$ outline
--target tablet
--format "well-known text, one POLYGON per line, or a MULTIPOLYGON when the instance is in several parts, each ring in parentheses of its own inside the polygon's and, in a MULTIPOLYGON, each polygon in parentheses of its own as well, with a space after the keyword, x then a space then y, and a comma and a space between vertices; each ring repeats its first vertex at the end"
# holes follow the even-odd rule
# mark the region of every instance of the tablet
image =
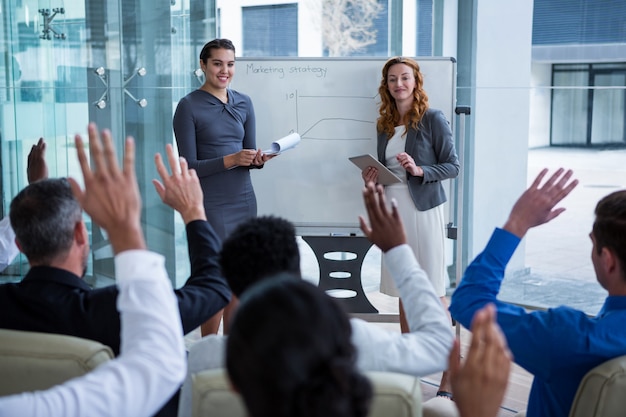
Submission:
POLYGON ((370 154, 366 154, 347 158, 362 170, 370 166, 374 167, 378 169, 378 183, 384 185, 388 185, 402 182, 402 180, 370 154))

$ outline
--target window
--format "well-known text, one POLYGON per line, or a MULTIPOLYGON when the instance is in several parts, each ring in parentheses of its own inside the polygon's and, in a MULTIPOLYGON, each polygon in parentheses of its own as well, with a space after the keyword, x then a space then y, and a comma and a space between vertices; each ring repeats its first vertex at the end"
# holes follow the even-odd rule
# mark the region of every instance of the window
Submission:
POLYGON ((243 56, 298 56, 298 8, 297 4, 285 4, 277 5, 246 7, 242 7, 243 33, 243 56))
POLYGON ((551 145, 596 146, 626 146, 626 75, 626 63, 618 63, 604 64, 554 64, 553 69, 553 76, 551 145))

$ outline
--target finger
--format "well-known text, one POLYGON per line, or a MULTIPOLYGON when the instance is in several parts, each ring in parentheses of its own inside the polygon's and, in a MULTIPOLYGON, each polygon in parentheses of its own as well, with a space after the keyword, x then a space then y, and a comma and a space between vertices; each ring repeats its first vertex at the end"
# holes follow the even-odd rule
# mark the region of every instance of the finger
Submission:
POLYGON ((83 207, 84 195, 84 193, 81 188, 77 181, 70 177, 68 180, 70 184, 71 190, 74 197, 78 202, 81 207, 83 207))
POLYGON ((185 176, 189 175, 189 170, 187 160, 183 157, 179 157, 179 167, 182 175, 185 176))
POLYGON ((508 353, 508 348, 506 344, 506 340, 495 320, 495 312, 493 312, 487 324, 485 331, 485 358, 484 356, 485 370, 487 375, 493 375, 501 379, 507 379, 510 366, 510 357, 508 353))
POLYGON ((376 185, 376 192, 378 197, 379 207, 381 214, 387 214, 388 212, 386 197, 384 192, 384 188, 380 185, 376 185))
POLYGON ((558 193, 556 197, 558 203, 560 201, 564 198, 575 188, 579 181, 575 179, 570 182, 570 180, 573 174, 573 170, 568 170, 564 176, 561 179, 557 185, 558 193))
POLYGON ((379 200, 376 187, 373 182, 368 182, 366 189, 366 207, 368 210, 368 216, 372 224, 379 221, 378 220, 380 216, 379 207, 379 200))
POLYGON ((401 221, 401 218, 399 212, 398 204, 396 199, 394 198, 392 198, 391 203, 392 217, 397 221, 401 221))
POLYGON ((75 143, 77 151, 77 154, 79 162, 85 183, 90 182, 93 176, 85 151, 83 141, 80 135, 76 134, 75 137, 75 143))
POLYGON ((486 311, 482 309, 476 312, 472 320, 471 329, 472 337, 467 357, 467 362, 474 363, 478 363, 482 362, 484 343, 485 324, 487 319, 486 311))
POLYGON ((550 177, 546 182, 541 189, 544 190, 550 190, 561 176, 563 174, 564 170, 563 168, 558 168, 550 177))
POLYGON ((575 179, 572 181, 562 190, 560 200, 561 200, 571 193, 571 192, 579 183, 580 182, 576 179, 575 179))
POLYGON ((45 144, 46 145, 44 141, 44 138, 42 137, 40 137, 37 143, 37 147, 42 148, 46 149, 45 148, 45 144))
POLYGON ((454 379, 456 375, 458 375, 460 368, 460 344, 459 340, 455 338, 452 349, 451 349, 448 360, 448 370, 450 374, 451 379, 454 379))
POLYGON ((566 208, 559 208, 551 211, 548 215, 546 219, 546 222, 550 221, 557 217, 558 216, 566 210, 566 208))
POLYGON ((573 174, 573 170, 569 169, 557 180, 556 187, 561 188, 565 188, 565 186, 573 174))
POLYGON ((103 154, 103 150, 102 145, 97 129, 96 125, 94 123, 90 123, 88 126, 89 146, 91 155, 93 160, 94 166, 93 173, 101 173, 106 172, 106 163, 105 158, 103 154))
POLYGON ((374 223, 377 217, 376 210, 376 200, 375 191, 373 183, 368 182, 365 187, 363 191, 363 195, 365 206, 370 223, 374 223))
POLYGON ((537 176, 529 188, 530 189, 535 189, 539 188, 539 185, 547 173, 548 172, 548 168, 543 168, 539 174, 537 176))
POLYGON ((359 222, 360 228, 364 234, 368 239, 371 235, 372 231, 367 224, 363 216, 359 215, 358 220, 359 218, 359 222))
POLYGON ((162 156, 158 153, 156 154, 155 155, 155 165, 158 173, 164 183, 166 183, 169 177, 169 173, 163 162, 162 156))
MULTIPOLYGON (((123 160, 124 168, 124 175, 129 179, 134 180, 135 176, 135 143, 133 137, 127 136, 125 143, 125 152, 123 160)), ((113 156, 113 160, 117 169, 117 162, 114 153, 113 156)))
MULTIPOLYGON (((110 130, 108 129, 104 129, 101 134, 101 138, 104 151, 104 155, 106 166, 107 172, 111 175, 117 175, 120 170, 118 165, 117 158, 110 130)), ((127 154, 124 158, 125 162, 126 160, 127 154)))
POLYGON ((173 148, 171 144, 167 144, 166 147, 166 153, 169 165, 171 169, 173 177, 179 174, 180 174, 181 170, 180 165, 180 161, 176 156, 174 152, 173 148))
POLYGON ((161 182, 155 179, 153 179, 152 182, 154 186, 157 193, 163 202, 164 199, 165 193, 166 192, 165 188, 161 182))

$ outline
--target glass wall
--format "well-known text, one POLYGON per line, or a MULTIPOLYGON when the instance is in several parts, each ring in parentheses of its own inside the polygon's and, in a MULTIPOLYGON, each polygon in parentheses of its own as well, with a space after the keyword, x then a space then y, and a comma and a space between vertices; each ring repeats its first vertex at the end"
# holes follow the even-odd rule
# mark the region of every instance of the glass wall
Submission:
MULTIPOLYGON (((2 181, 2 202, 5 214, 10 200, 26 183, 25 161, 30 148, 41 136, 48 144, 47 158, 51 176, 81 177, 75 154, 73 139, 75 133, 85 134, 88 122, 92 121, 112 131, 118 149, 123 149, 123 137, 135 136, 137 148, 137 174, 143 199, 142 221, 149 247, 165 255, 170 276, 181 283, 189 273, 183 227, 178 216, 162 204, 150 181, 158 177, 153 162, 154 153, 164 151, 165 144, 173 142, 171 119, 177 100, 199 84, 193 71, 198 65, 197 54, 203 44, 215 36, 215 0, 177 0, 167 1, 137 0, 2 0, 0 14, 0 53, 3 63, 0 70, 0 106, 2 181)), ((112 254, 106 235, 86 218, 92 239, 92 256, 86 278, 97 285, 107 284, 113 276, 112 254)), ((12 266, 6 273, 22 275, 26 264, 22 261, 12 266)))
MULTIPOLYGON (((321 57, 339 53, 354 56, 449 56, 457 58, 457 104, 473 107, 465 125, 463 168, 466 182, 463 194, 463 258, 470 259, 480 250, 494 227, 493 218, 503 218, 526 181, 528 148, 611 147, 626 145, 626 3, 622 1, 546 0, 505 3, 494 0, 359 0, 346 9, 345 2, 320 0, 81 0, 0 0, 0 153, 3 214, 12 197, 26 184, 25 163, 28 151, 40 136, 46 138, 51 176, 71 175, 80 178, 73 142, 74 133, 85 133, 89 120, 112 130, 119 149, 126 134, 135 136, 138 149, 138 176, 144 201, 143 221, 149 247, 166 255, 169 272, 179 286, 189 273, 184 232, 179 217, 161 203, 150 181, 157 176, 153 163, 154 153, 164 151, 164 145, 173 142, 171 119, 178 100, 203 82, 196 72, 201 45, 215 36, 231 38, 242 55, 321 57), (331 16, 357 17, 356 3, 367 8, 370 24, 360 39, 371 40, 357 49, 341 50, 343 33, 324 39, 323 30, 331 16)), ((105 283, 112 275, 112 258, 106 236, 95 226, 91 227, 93 252, 88 275, 105 283)), ((511 272, 539 270, 550 259, 528 262, 522 246, 511 264, 511 272)), ((23 259, 7 271, 19 277, 24 269, 23 259)), ((607 186, 594 177, 592 186, 607 186)))

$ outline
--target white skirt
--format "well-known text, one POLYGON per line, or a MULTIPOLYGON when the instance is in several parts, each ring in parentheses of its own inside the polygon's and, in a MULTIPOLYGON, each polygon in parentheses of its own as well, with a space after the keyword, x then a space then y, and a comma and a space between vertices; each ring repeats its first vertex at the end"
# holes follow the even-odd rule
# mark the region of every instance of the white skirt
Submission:
MULTIPOLYGON (((407 243, 412 249, 418 262, 427 274, 438 296, 445 296, 446 288, 449 284, 449 278, 446 271, 445 252, 445 229, 443 204, 425 211, 417 210, 411 198, 407 184, 396 184, 385 187, 385 194, 389 202, 393 197, 397 200, 399 212, 405 228, 407 237, 407 243)), ((381 272, 380 292, 397 298, 399 295, 392 278, 387 270, 383 256, 381 272)))

